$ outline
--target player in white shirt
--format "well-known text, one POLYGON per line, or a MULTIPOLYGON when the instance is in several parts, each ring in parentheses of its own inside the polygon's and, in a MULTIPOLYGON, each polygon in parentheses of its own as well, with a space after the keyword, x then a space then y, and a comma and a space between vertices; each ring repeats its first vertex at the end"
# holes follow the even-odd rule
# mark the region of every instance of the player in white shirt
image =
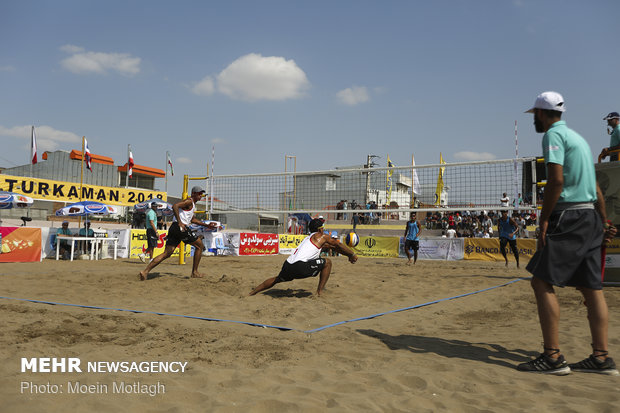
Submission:
POLYGON ((212 229, 218 225, 213 222, 205 223, 194 217, 195 209, 195 204, 202 198, 205 191, 198 186, 193 186, 191 196, 173 205, 174 219, 168 233, 166 245, 163 253, 154 258, 140 274, 139 277, 141 281, 145 281, 150 271, 166 259, 170 257, 181 242, 194 246, 196 250, 194 254, 191 278, 201 278, 205 276, 198 272, 198 268, 204 247, 202 239, 189 229, 190 224, 194 224, 212 229))
POLYGON ((324 233, 323 221, 319 219, 313 219, 309 224, 310 235, 304 239, 293 253, 288 258, 284 263, 278 276, 269 278, 264 281, 250 292, 250 296, 273 287, 277 283, 312 277, 319 275, 319 282, 316 293, 319 297, 330 276, 332 264, 330 259, 320 257, 321 250, 332 249, 348 257, 351 263, 357 262, 357 255, 349 248, 343 244, 337 239, 331 237, 330 233, 324 233))

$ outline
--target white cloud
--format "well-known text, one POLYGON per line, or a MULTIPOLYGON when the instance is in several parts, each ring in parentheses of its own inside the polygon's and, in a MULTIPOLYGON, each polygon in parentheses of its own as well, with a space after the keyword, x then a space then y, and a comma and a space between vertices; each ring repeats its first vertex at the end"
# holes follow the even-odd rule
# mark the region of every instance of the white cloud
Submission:
POLYGON ((61 61, 61 65, 66 69, 75 74, 87 74, 91 73, 100 74, 106 74, 110 72, 116 72, 122 75, 129 76, 133 76, 140 72, 140 67, 141 59, 138 57, 134 57, 126 53, 108 53, 84 51, 81 47, 70 45, 61 46, 61 50, 73 55, 66 58, 61 61))
POLYGON ((181 164, 191 164, 192 162, 193 161, 189 158, 183 157, 178 157, 180 158, 176 158, 176 162, 180 163, 181 164))
POLYGON ((469 161, 474 161, 491 160, 496 159, 496 155, 486 152, 481 152, 463 151, 454 154, 455 159, 469 161))
MULTIPOLYGON (((49 126, 42 125, 44 126, 35 126, 35 131, 37 142, 37 148, 40 153, 59 149, 62 143, 80 143, 82 138, 74 133, 65 131, 57 130, 49 126)), ((4 136, 14 138, 25 139, 29 140, 31 136, 31 125, 21 126, 16 126, 8 129, 0 124, 0 136, 4 136)))
POLYGON ((207 76, 199 82, 194 85, 191 89, 192 92, 197 95, 210 96, 215 92, 215 84, 213 79, 211 76, 207 76))
POLYGON ((217 87, 218 91, 234 99, 249 101, 267 100, 274 101, 280 101, 290 99, 295 99, 303 97, 310 84, 304 71, 298 67, 294 60, 287 60, 282 57, 273 56, 267 57, 255 53, 251 53, 237 59, 217 75, 217 87))
POLYGON ((13 66, 9 65, 3 65, 5 66, 0 66, 0 72, 12 72, 16 70, 17 69, 13 66))
POLYGON ((83 52, 85 49, 82 47, 68 44, 60 47, 60 50, 69 54, 73 54, 83 52))
POLYGON ((354 87, 344 89, 338 92, 337 91, 337 96, 341 103, 352 106, 369 101, 370 99, 367 88, 363 86, 352 86, 354 87))

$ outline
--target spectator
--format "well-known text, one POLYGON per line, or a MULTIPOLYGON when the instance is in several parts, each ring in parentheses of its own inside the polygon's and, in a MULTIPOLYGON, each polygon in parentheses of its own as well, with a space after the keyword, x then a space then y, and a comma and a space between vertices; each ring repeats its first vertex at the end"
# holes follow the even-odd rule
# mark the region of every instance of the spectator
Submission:
POLYGON ((610 161, 618 161, 618 152, 612 153, 610 152, 614 150, 620 149, 620 114, 617 112, 612 112, 602 119, 607 121, 608 125, 608 132, 611 136, 610 137, 610 142, 609 147, 603 148, 600 154, 600 159, 603 159, 608 156, 610 157, 610 161))
POLYGON ((69 241, 65 240, 58 239, 58 236, 71 236, 72 234, 68 227, 69 227, 69 221, 63 221, 61 227, 57 231, 57 237, 56 242, 58 243, 59 253, 61 254, 62 258, 66 260, 70 258, 70 249, 71 249, 69 241))

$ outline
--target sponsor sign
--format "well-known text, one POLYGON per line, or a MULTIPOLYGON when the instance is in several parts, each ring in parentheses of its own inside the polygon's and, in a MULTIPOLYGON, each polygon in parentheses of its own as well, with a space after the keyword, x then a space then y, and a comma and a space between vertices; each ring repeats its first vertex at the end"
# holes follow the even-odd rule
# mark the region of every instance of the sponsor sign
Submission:
POLYGON ((278 254, 279 238, 277 234, 247 233, 240 233, 239 246, 239 255, 263 255, 278 254))
POLYGON ((358 246, 352 249, 356 252, 355 253, 361 256, 374 257, 399 257, 399 251, 400 237, 371 237, 361 237, 358 246))
POLYGON ((291 254, 308 235, 284 234, 279 234, 279 254, 291 254))
MULTIPOLYGON (((493 238, 487 239, 481 238, 464 238, 464 259, 469 260, 500 261, 505 261, 500 251, 499 238, 493 238)), ((536 240, 532 239, 517 239, 517 246, 520 258, 529 259, 533 256, 536 251, 536 240)), ((506 252, 509 260, 515 260, 509 245, 508 243, 506 246, 506 252)))
MULTIPOLYGON (((450 239, 444 238, 439 239, 420 239, 419 244, 418 257, 419 259, 440 260, 459 260, 463 259, 464 253, 464 238, 458 238, 450 239)), ((404 250, 404 237, 401 238, 402 257, 406 257, 406 254, 404 250)))
POLYGON ((0 243, 0 262, 37 262, 41 260, 41 228, 11 227, 0 227, 1 240, 0 243))
POLYGON ((0 190, 14 192, 23 194, 39 200, 46 200, 72 203, 86 200, 99 202, 111 205, 132 206, 139 202, 158 197, 167 201, 167 194, 163 191, 154 191, 131 188, 108 187, 83 184, 81 190, 81 199, 80 196, 80 183, 58 181, 34 178, 14 176, 0 174, 0 190))
MULTIPOLYGON (((144 253, 148 249, 146 230, 144 229, 131 229, 130 242, 129 258, 133 258, 138 259, 140 254, 144 253)), ((167 231, 163 231, 159 230, 158 233, 159 239, 152 256, 154 257, 164 252, 165 246, 165 239, 167 235, 167 231)), ((185 256, 189 258, 191 250, 191 245, 185 245, 185 256)), ((179 257, 179 249, 178 247, 173 251, 172 257, 179 257)))
POLYGON ((614 238, 607 246, 606 250, 607 254, 613 253, 614 254, 620 254, 620 238, 614 238))

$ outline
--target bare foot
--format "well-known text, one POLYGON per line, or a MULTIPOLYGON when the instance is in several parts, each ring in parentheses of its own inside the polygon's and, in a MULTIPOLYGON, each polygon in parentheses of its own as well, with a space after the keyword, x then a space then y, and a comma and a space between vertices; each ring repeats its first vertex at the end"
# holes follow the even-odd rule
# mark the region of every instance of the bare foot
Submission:
POLYGON ((139 273, 139 277, 140 281, 144 281, 147 280, 147 276, 148 274, 143 271, 139 273))
POLYGON ((191 278, 203 278, 206 276, 203 274, 197 273, 193 273, 191 276, 191 278))

